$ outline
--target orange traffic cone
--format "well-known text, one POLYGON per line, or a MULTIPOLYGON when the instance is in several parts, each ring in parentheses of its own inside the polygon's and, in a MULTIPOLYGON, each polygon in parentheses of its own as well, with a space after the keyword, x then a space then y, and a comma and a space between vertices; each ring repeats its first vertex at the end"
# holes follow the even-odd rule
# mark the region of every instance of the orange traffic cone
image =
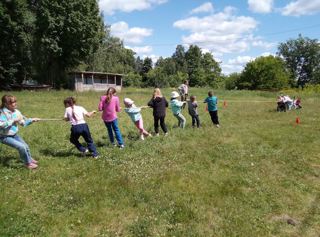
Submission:
POLYGON ((296 117, 296 123, 297 125, 301 123, 300 118, 298 117, 296 117))
POLYGON ((223 104, 224 108, 228 107, 227 106, 227 101, 224 101, 223 104))

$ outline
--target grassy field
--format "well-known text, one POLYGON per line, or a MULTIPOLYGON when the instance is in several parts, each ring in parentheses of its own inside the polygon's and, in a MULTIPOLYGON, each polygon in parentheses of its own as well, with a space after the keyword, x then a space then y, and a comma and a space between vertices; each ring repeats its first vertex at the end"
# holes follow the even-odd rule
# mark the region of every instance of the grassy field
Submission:
MULTIPOLYGON (((70 125, 64 121, 39 122, 20 130, 20 134, 29 144, 34 158, 40 162, 39 169, 32 171, 25 169, 18 160, 18 152, 0 143, 1 160, 0 171, 0 236, 189 236, 320 236, 320 96, 301 94, 303 110, 283 113, 275 112, 276 93, 239 91, 216 91, 219 100, 219 115, 221 128, 214 128, 202 102, 199 109, 202 128, 193 130, 190 117, 184 109, 188 124, 184 130, 175 127, 177 123, 169 109, 166 120, 170 135, 148 138, 144 141, 139 140, 138 132, 124 112, 119 113, 119 122, 126 146, 122 151, 109 145, 106 129, 98 114, 87 121, 101 157, 97 161, 89 157, 83 158, 69 142, 70 125), (300 125, 294 122, 300 117, 300 125)), ((48 92, 16 92, 19 110, 28 117, 62 118, 64 113, 63 99, 68 96, 75 95, 79 104, 90 110, 96 109, 101 93, 90 92, 78 94, 70 91, 48 92)), ((146 105, 151 96, 152 89, 124 89, 119 95, 121 102, 125 96, 133 99, 137 105, 146 105)), ((145 109, 143 113, 145 127, 153 132, 152 110, 145 109)), ((207 96, 207 89, 191 89, 191 93, 196 95, 199 103, 207 96)), ((163 94, 169 99, 170 89, 166 89, 163 94)))

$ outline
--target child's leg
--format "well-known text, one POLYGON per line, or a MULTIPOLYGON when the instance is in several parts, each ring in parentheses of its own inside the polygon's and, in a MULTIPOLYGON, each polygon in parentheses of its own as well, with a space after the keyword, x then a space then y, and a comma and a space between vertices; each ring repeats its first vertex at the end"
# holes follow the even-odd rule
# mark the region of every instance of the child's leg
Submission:
POLYGON ((160 118, 156 116, 154 116, 154 129, 156 134, 160 133, 159 132, 159 120, 160 118))
POLYGON ((83 152, 87 149, 85 147, 80 144, 79 140, 78 140, 80 136, 82 131, 82 127, 79 126, 81 125, 73 125, 71 128, 70 141, 73 145, 74 144, 79 151, 83 152))
POLYGON ((83 130, 82 135, 88 146, 89 151, 93 153, 92 154, 93 156, 97 156, 98 154, 96 148, 96 147, 91 136, 91 134, 89 128, 87 124, 80 124, 83 126, 83 130))
POLYGON ((165 122, 165 115, 164 117, 160 117, 160 125, 164 133, 167 133, 167 128, 165 122))
POLYGON ((16 135, 12 137, 10 136, 2 138, 1 139, 1 143, 5 144, 18 150, 19 152, 20 158, 24 163, 26 165, 31 163, 32 161, 31 155, 30 152, 29 147, 20 136, 16 135))
POLYGON ((118 124, 118 119, 115 119, 115 120, 111 122, 112 128, 114 130, 116 138, 117 141, 120 146, 124 144, 123 140, 118 124))
POLYGON ((196 127, 195 126, 196 119, 194 115, 191 115, 192 121, 192 127, 196 127))
POLYGON ((112 122, 108 122, 104 121, 105 125, 107 128, 109 139, 112 144, 114 144, 114 137, 112 129, 112 122))
POLYGON ((198 129, 200 126, 200 122, 199 115, 195 115, 195 119, 197 124, 198 129))
POLYGON ((141 117, 141 119, 135 122, 136 127, 138 128, 141 135, 144 134, 142 135, 147 135, 148 137, 149 133, 143 128, 143 120, 141 117))
POLYGON ((186 123, 186 120, 184 116, 180 113, 175 116, 178 118, 179 122, 179 127, 184 128, 186 123))
POLYGON ((218 111, 212 111, 213 113, 213 122, 215 125, 219 125, 218 115, 218 111))

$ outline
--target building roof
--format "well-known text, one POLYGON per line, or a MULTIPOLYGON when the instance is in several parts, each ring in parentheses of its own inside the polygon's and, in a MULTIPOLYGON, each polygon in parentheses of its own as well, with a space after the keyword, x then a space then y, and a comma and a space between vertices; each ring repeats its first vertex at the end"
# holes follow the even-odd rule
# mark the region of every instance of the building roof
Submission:
POLYGON ((99 72, 83 71, 74 71, 72 72, 67 73, 70 74, 77 74, 75 73, 82 74, 88 74, 103 75, 110 75, 123 76, 124 74, 115 73, 103 72, 99 72))

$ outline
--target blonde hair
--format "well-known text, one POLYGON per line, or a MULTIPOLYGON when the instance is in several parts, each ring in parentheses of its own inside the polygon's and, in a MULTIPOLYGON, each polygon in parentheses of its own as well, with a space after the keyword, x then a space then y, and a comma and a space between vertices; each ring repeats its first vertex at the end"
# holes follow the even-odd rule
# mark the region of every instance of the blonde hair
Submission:
POLYGON ((160 97, 162 97, 162 94, 160 89, 159 88, 155 88, 153 94, 153 98, 160 97))

